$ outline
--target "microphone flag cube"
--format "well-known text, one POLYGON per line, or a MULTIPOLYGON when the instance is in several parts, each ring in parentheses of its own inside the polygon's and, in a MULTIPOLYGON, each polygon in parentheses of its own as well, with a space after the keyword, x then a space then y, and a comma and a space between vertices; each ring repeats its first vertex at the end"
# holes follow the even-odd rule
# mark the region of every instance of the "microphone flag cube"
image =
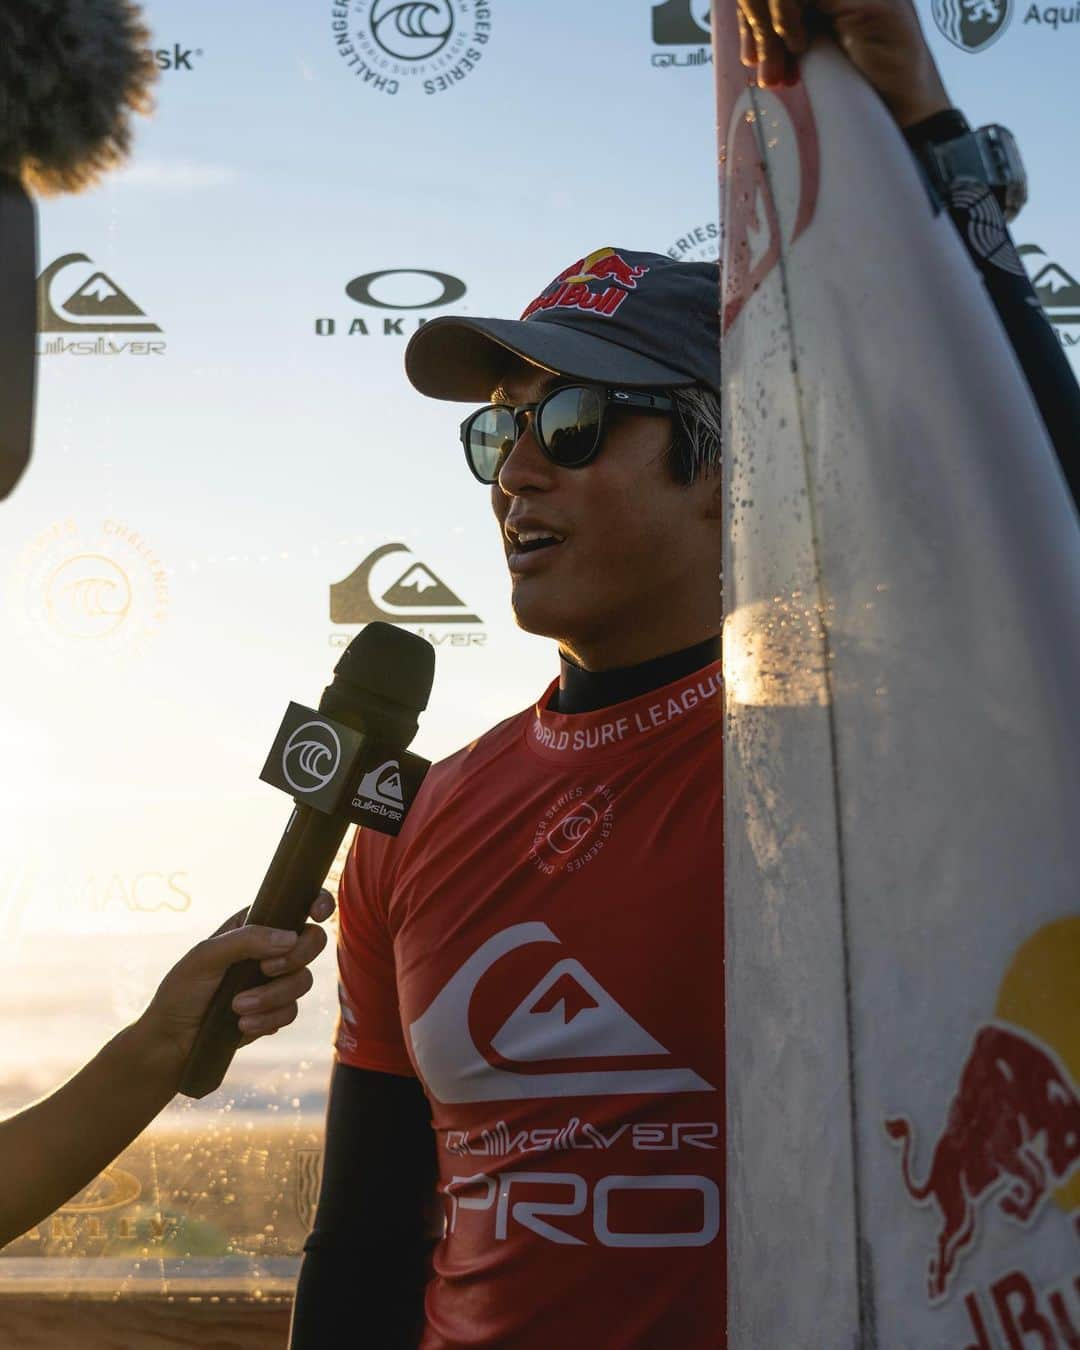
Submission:
POLYGON ((336 816, 396 836, 431 763, 408 751, 376 743, 365 734, 321 712, 295 702, 290 702, 259 778, 291 795, 298 806, 308 806, 327 816, 336 816))

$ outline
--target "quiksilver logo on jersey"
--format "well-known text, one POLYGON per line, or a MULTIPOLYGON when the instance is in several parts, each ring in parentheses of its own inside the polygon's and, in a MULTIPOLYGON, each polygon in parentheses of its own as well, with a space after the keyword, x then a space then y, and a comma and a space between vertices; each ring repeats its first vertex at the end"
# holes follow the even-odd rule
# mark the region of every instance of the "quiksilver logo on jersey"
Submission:
POLYGON ((470 1004, 481 979, 509 953, 535 943, 561 944, 547 924, 531 921, 508 928, 488 939, 455 973, 427 1009, 409 1028, 416 1064, 429 1090, 443 1103, 629 1094, 650 1094, 713 1090, 713 1085, 686 1066, 600 1068, 596 1064, 622 1058, 670 1056, 670 1051, 641 1026, 577 960, 565 956, 555 960, 545 976, 524 996, 491 1039, 491 1047, 502 1063, 492 1064, 475 1041, 470 1027, 470 1004), (536 1066, 548 1061, 581 1060, 583 1069, 520 1072, 506 1066, 513 1064, 536 1066))

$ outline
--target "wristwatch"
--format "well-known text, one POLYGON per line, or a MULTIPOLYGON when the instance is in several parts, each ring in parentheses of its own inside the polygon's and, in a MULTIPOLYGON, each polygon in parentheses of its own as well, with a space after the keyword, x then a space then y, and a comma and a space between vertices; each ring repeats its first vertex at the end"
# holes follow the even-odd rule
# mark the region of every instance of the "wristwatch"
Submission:
POLYGON ((998 124, 986 125, 971 131, 961 113, 951 108, 909 129, 906 134, 909 144, 925 170, 932 185, 946 203, 949 199, 949 188, 961 181, 981 183, 992 191, 1002 209, 1006 221, 1013 221, 1027 201, 1027 175, 1014 137, 1008 129, 998 124))

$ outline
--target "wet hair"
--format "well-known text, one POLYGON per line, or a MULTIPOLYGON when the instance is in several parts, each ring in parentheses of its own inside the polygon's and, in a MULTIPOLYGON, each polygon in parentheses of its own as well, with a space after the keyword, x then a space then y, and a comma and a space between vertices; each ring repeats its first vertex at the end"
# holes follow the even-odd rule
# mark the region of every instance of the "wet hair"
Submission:
POLYGON ((720 471, 722 458, 722 431, 720 398, 713 390, 701 385, 670 390, 673 403, 673 439, 668 451, 668 466, 676 482, 688 486, 701 477, 707 477, 720 471))
POLYGON ((76 192, 96 184, 105 172, 126 160, 131 144, 130 114, 151 111, 150 88, 157 75, 149 34, 137 5, 123 0, 0 0, 0 170, 21 180, 25 188, 38 194, 76 192))

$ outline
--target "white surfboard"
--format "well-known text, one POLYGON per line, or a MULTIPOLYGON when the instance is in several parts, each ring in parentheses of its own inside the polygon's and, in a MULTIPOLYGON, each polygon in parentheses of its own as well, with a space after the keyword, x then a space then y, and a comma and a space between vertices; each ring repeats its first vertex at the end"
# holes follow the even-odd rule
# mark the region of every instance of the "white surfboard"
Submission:
POLYGON ((1080 751, 1076 706, 1080 651, 1080 530, 1044 427, 995 313, 949 218, 935 213, 909 151, 880 101, 831 42, 820 39, 801 64, 801 83, 778 92, 752 89, 739 62, 733 6, 714 6, 723 232, 723 384, 728 515, 725 564, 729 1344, 735 1349, 1070 1349, 1080 1344, 1080 751))

